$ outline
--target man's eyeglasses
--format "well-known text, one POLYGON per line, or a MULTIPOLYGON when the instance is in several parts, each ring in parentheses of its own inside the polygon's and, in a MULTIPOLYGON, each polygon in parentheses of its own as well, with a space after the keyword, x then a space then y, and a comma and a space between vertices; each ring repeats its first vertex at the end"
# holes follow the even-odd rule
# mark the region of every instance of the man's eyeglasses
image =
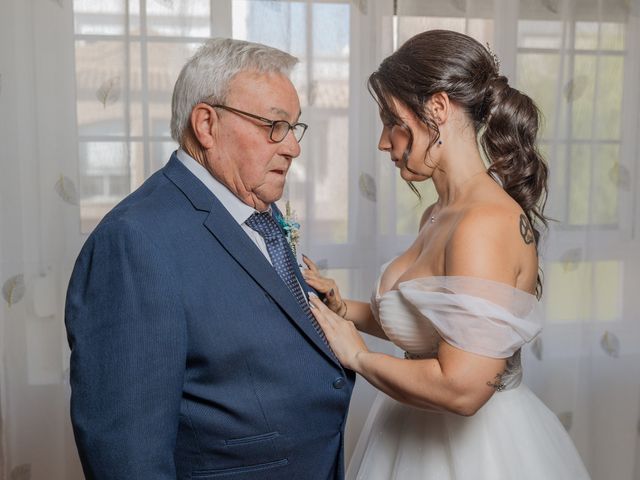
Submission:
POLYGON ((292 131, 297 142, 300 142, 304 135, 308 127, 308 125, 304 123, 299 123, 291 124, 284 120, 273 120, 233 108, 225 105, 217 104, 207 104, 215 108, 219 108, 238 114, 259 120, 271 127, 269 136, 270 140, 276 143, 282 142, 286 137, 290 130, 292 131))

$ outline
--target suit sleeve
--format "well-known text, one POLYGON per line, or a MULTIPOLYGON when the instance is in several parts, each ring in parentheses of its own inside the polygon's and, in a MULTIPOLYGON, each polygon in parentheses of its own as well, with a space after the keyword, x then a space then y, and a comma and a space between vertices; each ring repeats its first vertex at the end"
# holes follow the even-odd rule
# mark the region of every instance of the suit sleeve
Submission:
POLYGON ((77 445, 85 473, 89 479, 176 479, 174 452, 176 440, 186 360, 186 325, 180 290, 171 265, 173 256, 161 251, 139 228, 122 222, 116 222, 102 226, 87 242, 76 263, 68 289, 65 319, 71 352, 71 416, 77 445))

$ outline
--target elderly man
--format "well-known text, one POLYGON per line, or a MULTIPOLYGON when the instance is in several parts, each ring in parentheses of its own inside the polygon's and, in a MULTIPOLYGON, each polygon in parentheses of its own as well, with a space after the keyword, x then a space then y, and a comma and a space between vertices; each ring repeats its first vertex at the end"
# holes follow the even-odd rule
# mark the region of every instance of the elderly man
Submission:
POLYGON ((68 288, 66 318, 71 354, 71 412, 76 441, 87 479, 339 479, 343 477, 343 432, 354 376, 339 365, 309 310, 304 281, 274 215, 280 214, 273 203, 281 197, 290 163, 298 156, 306 125, 298 122, 300 107, 297 93, 287 75, 297 59, 277 49, 241 41, 217 38, 204 44, 182 69, 173 91, 172 136, 181 146, 164 167, 113 209, 89 237, 79 256, 68 288))

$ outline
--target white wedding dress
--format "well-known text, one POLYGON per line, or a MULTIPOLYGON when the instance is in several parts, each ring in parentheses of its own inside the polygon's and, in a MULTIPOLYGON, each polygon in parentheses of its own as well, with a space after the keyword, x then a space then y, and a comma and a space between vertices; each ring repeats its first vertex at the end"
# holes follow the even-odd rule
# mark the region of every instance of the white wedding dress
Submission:
POLYGON ((505 389, 497 392, 474 416, 465 417, 446 412, 425 411, 397 402, 383 393, 378 393, 347 470, 347 480, 566 480, 589 479, 588 474, 569 436, 557 418, 521 381, 520 347, 534 338, 541 331, 541 314, 536 297, 507 285, 472 277, 427 277, 401 283, 398 289, 379 295, 379 279, 372 300, 372 310, 389 339, 407 353, 408 358, 432 358, 437 356, 438 344, 441 338, 457 348, 481 355, 497 358, 508 358, 506 371, 501 381, 505 389))

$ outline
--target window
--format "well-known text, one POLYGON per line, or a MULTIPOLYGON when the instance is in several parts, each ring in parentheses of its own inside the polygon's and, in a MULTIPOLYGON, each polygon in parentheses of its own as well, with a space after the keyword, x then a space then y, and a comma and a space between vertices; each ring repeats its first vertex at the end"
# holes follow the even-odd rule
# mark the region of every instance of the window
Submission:
POLYGON ((629 55, 627 39, 629 35, 628 15, 621 5, 610 1, 605 9, 601 2, 576 2, 574 12, 563 12, 560 3, 557 9, 543 8, 531 1, 522 1, 517 44, 517 86, 533 97, 545 114, 540 143, 552 171, 547 215, 556 220, 552 226, 552 242, 546 256, 546 305, 549 322, 557 324, 578 321, 608 322, 622 319, 624 310, 621 298, 624 284, 631 279, 631 272, 623 267, 628 257, 631 227, 633 222, 630 167, 634 160, 629 154, 637 123, 631 120, 636 109, 631 102, 623 101, 632 86, 625 83, 625 70, 637 68, 637 59, 629 55))
POLYGON ((587 225, 616 228, 625 212, 620 209, 619 191, 629 179, 623 173, 628 170, 622 157, 622 132, 625 55, 625 24, 612 21, 589 20, 587 15, 584 20, 564 21, 556 19, 520 20, 518 30, 518 86, 533 97, 545 114, 541 137, 541 144, 552 165, 554 173, 551 186, 550 216, 559 220, 564 228, 579 227, 587 225))
POLYGON ((348 176, 350 37, 350 6, 348 2, 325 2, 245 0, 233 2, 233 37, 271 45, 295 55, 301 61, 293 73, 292 79, 299 92, 304 122, 310 125, 308 135, 304 138, 301 156, 294 161, 288 176, 287 187, 283 200, 289 200, 299 215, 306 220, 304 236, 320 244, 343 244, 348 242, 349 180, 348 176))
POLYGON ((80 166, 81 226, 83 232, 88 233, 113 206, 168 160, 176 146, 170 136, 169 126, 172 89, 180 68, 201 42, 213 35, 223 35, 225 14, 231 1, 143 0, 74 0, 74 6, 78 134, 80 166))
POLYGON ((303 154, 290 171, 287 195, 303 218, 314 218, 314 241, 325 243, 343 243, 348 241, 348 140, 350 5, 347 1, 327 2, 244 0, 110 0, 99 2, 76 0, 74 4, 76 55, 77 108, 79 147, 82 232, 89 232, 112 207, 166 161, 176 147, 169 132, 171 93, 180 68, 201 42, 212 36, 220 35, 264 43, 290 52, 301 60, 292 77, 300 94, 304 121, 312 126, 304 141, 303 154))
MULTIPOLYGON (((550 242, 544 246, 545 302, 549 322, 557 324, 579 321, 612 322, 623 318, 625 308, 620 300, 624 285, 633 277, 624 264, 633 257, 633 206, 631 169, 638 129, 636 104, 623 100, 635 86, 628 83, 626 72, 638 69, 638 56, 629 55, 630 24, 627 6, 622 2, 581 2, 521 0, 514 10, 498 16, 495 10, 505 5, 498 1, 461 2, 451 1, 418 2, 414 0, 398 0, 397 5, 396 36, 398 45, 418 32, 433 28, 446 28, 469 34, 481 42, 493 46, 498 31, 502 32, 501 41, 513 41, 513 58, 501 58, 502 65, 513 65, 510 82, 534 99, 543 113, 539 144, 551 168, 550 191, 546 214, 554 219, 551 225, 550 242), (511 39, 503 36, 513 22, 517 22, 511 39), (585 292, 589 292, 590 303, 584 304, 585 292)), ((408 208, 416 202, 398 185, 397 203, 408 208)), ((416 223, 418 208, 411 222, 398 216, 398 234, 416 223)))

